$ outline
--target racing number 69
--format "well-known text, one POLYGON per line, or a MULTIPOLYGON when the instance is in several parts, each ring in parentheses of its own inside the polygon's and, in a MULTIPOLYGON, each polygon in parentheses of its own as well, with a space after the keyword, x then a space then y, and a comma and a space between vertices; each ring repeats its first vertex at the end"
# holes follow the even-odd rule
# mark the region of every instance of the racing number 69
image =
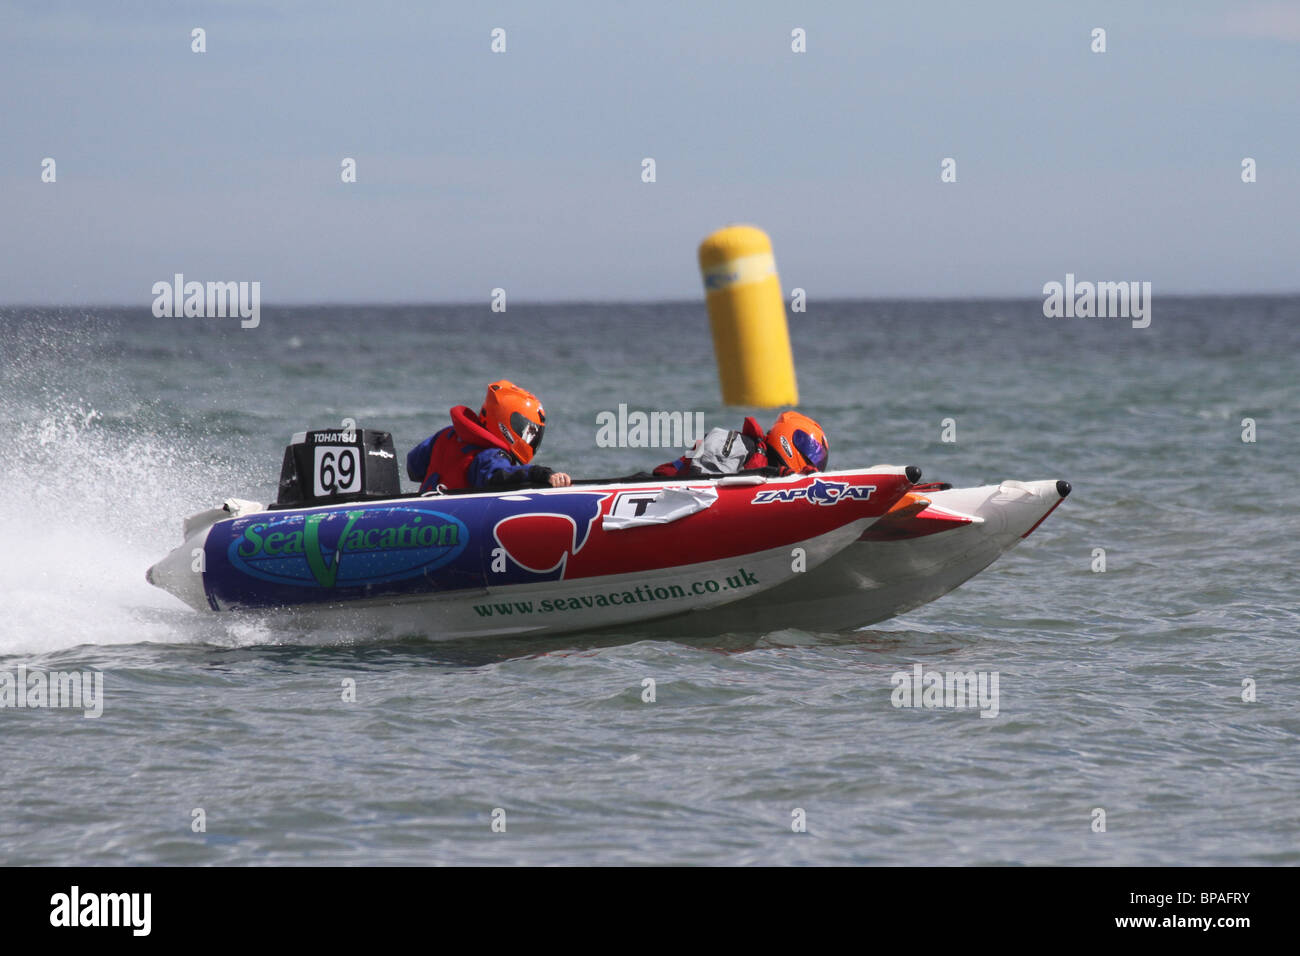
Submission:
POLYGON ((359 482, 359 464, 357 448, 348 447, 337 448, 320 447, 316 448, 316 475, 317 495, 349 493, 356 490, 359 482))

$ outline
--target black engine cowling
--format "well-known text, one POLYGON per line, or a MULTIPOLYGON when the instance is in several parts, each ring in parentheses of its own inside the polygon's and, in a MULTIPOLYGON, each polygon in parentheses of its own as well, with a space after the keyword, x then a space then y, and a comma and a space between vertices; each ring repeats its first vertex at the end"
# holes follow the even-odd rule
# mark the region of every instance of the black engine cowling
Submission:
POLYGON ((361 429, 325 428, 296 433, 285 449, 276 504, 280 507, 318 505, 397 496, 401 494, 399 470, 391 434, 385 431, 361 429))

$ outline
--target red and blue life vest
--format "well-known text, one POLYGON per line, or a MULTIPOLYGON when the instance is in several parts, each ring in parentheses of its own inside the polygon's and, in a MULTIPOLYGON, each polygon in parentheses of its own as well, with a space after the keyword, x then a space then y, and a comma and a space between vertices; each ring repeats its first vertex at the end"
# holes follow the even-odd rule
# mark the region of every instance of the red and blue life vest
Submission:
POLYGON ((453 490, 470 487, 469 470, 476 456, 488 448, 497 448, 509 453, 510 445, 500 436, 495 436, 485 427, 479 416, 466 406, 460 405, 450 409, 452 424, 433 436, 427 465, 421 485, 421 491, 431 490, 438 486, 453 490))

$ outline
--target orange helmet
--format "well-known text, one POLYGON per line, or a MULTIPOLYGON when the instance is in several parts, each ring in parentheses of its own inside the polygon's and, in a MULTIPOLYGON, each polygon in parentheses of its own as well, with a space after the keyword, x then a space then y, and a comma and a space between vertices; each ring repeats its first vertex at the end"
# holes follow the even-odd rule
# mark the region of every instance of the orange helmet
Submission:
POLYGON ((500 380, 490 384, 479 415, 485 427, 494 434, 499 433, 510 447, 510 451, 521 464, 528 464, 540 445, 545 427, 545 414, 538 397, 506 380, 500 380))
POLYGON ((792 410, 784 412, 778 417, 767 435, 767 444, 776 456, 794 472, 799 473, 809 470, 824 471, 828 463, 829 443, 821 426, 811 418, 792 410))

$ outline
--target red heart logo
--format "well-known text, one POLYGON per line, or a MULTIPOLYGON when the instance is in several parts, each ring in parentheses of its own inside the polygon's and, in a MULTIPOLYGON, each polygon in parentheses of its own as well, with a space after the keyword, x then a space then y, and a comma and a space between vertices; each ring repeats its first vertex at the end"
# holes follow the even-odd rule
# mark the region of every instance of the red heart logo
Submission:
POLYGON ((576 528, 574 520, 564 515, 520 515, 502 519, 495 528, 495 538, 513 561, 527 570, 536 573, 547 573, 561 566, 573 547, 576 528))

